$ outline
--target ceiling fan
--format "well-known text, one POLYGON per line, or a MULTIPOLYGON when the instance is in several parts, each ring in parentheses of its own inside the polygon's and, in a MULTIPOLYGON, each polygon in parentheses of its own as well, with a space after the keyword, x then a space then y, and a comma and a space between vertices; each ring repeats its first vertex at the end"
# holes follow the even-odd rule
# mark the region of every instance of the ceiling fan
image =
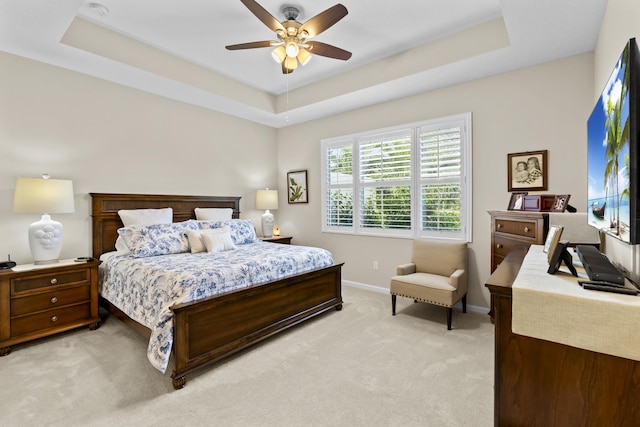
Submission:
POLYGON ((325 43, 308 40, 318 35, 332 26, 348 14, 347 8, 340 3, 322 12, 302 24, 296 20, 300 12, 298 8, 291 6, 284 7, 282 11, 286 19, 280 22, 265 9, 254 0, 240 0, 259 20, 276 33, 277 41, 262 41, 245 43, 226 46, 227 50, 234 50, 271 47, 276 47, 272 52, 272 56, 276 62, 281 63, 283 74, 291 74, 298 66, 298 62, 304 66, 311 58, 312 54, 343 60, 348 60, 352 54, 347 51, 325 43))

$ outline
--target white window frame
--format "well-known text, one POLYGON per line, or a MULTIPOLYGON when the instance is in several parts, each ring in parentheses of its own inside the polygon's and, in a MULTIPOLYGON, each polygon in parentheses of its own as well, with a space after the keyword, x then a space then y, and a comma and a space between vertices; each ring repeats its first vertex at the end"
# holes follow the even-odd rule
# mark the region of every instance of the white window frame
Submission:
POLYGON ((472 234, 472 117, 471 112, 364 132, 340 137, 321 140, 321 154, 322 232, 374 236, 407 238, 424 237, 438 238, 470 242, 472 234), (407 131, 411 129, 412 137, 411 161, 412 165, 411 180, 411 230, 363 228, 360 223, 360 191, 368 185, 359 182, 359 142, 407 131), (456 127, 460 129, 461 169, 460 184, 461 188, 460 233, 441 231, 421 231, 422 207, 420 189, 423 181, 420 176, 419 135, 422 131, 452 128, 456 127), (352 226, 327 226, 328 212, 328 190, 338 188, 350 189, 353 193, 353 211, 352 226), (349 184, 329 185, 327 166, 327 149, 351 145, 352 153, 352 162, 353 182, 349 184))

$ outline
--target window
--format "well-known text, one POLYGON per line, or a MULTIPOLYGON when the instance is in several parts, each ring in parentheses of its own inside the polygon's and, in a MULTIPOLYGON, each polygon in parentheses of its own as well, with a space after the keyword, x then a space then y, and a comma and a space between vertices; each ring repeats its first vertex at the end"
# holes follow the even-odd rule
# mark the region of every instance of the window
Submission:
POLYGON ((369 235, 408 237, 439 237, 469 241, 471 234, 471 113, 459 115, 322 141, 322 181, 323 231, 369 235))

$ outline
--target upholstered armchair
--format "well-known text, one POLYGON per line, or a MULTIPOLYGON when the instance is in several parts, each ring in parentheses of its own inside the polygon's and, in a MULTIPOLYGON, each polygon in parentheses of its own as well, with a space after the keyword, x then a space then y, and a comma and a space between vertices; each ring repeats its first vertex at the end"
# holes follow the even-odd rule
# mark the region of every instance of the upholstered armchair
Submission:
POLYGON ((396 296, 411 298, 416 302, 424 302, 449 308, 447 314, 447 330, 451 329, 453 307, 458 301, 462 300, 463 313, 466 313, 467 273, 467 244, 463 242, 457 242, 420 238, 413 241, 411 262, 397 266, 396 276, 391 278, 390 291, 392 298, 392 314, 396 315, 396 296))

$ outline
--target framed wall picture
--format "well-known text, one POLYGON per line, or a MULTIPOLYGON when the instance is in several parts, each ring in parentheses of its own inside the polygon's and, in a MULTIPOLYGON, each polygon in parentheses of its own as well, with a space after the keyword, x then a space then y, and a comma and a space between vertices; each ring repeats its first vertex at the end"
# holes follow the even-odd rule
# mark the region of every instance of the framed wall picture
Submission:
POLYGON ((532 191, 540 191, 547 190, 548 186, 547 179, 547 150, 535 151, 508 154, 508 192, 516 192, 521 190, 532 191))
POLYGON ((307 180, 307 170, 300 170, 298 171, 292 171, 287 173, 288 202, 289 204, 304 203, 308 203, 307 180))
POLYGON ((527 192, 516 192, 511 194, 511 196, 510 201, 508 206, 508 210, 523 210, 524 206, 524 197, 529 193, 527 192))
POLYGON ((558 212, 563 212, 566 210, 570 196, 569 194, 565 194, 563 195, 556 195, 555 198, 551 211, 558 212))

